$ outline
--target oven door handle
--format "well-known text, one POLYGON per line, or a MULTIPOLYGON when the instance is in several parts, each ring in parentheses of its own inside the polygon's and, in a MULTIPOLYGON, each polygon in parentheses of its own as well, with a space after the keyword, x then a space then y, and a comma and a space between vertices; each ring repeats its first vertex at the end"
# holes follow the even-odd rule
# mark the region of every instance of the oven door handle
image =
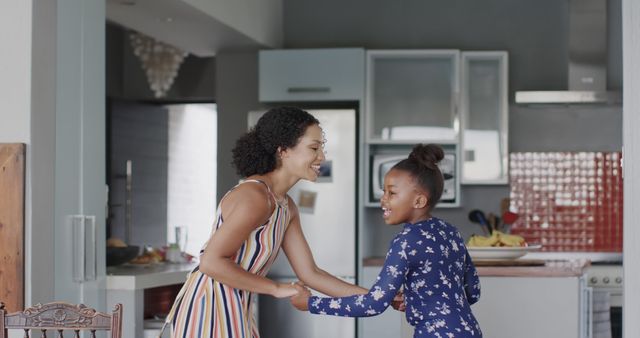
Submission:
POLYGON ((593 338, 593 287, 585 287, 584 292, 585 300, 586 320, 583 328, 585 331, 583 336, 587 338, 593 338))

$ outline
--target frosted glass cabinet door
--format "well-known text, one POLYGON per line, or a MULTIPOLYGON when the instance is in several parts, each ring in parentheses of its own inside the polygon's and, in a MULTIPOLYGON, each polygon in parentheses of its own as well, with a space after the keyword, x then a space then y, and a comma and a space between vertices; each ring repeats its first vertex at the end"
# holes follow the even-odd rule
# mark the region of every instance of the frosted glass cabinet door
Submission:
POLYGON ((429 140, 439 143, 450 143, 458 140, 456 107, 459 89, 459 50, 373 50, 367 52, 367 135, 369 141, 429 140))
POLYGON ((508 57, 506 52, 497 51, 493 52, 462 52, 462 80, 461 103, 462 131, 462 183, 479 184, 507 184, 508 178, 508 57))

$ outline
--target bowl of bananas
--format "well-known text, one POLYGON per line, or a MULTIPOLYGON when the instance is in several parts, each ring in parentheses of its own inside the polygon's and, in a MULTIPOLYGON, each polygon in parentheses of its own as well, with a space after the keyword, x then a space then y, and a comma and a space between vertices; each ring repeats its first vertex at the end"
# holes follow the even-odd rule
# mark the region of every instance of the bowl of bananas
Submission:
POLYGON ((537 251, 543 246, 536 243, 536 245, 527 243, 523 237, 516 235, 508 234, 495 230, 493 230, 491 236, 472 235, 466 245, 468 251, 472 259, 483 260, 513 260, 519 258, 532 251, 537 251))

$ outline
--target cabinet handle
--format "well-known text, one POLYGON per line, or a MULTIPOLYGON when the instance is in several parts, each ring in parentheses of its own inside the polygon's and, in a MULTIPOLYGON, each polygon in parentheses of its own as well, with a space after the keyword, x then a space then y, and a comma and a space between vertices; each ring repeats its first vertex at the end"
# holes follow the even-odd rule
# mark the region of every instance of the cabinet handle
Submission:
POLYGON ((80 283, 96 279, 97 259, 95 216, 75 215, 71 215, 72 241, 72 269, 73 281, 80 283))
POLYGON ((330 87, 289 87, 287 90, 288 93, 329 93, 330 91, 330 87))
POLYGON ((86 235, 85 240, 86 241, 85 250, 86 255, 85 262, 85 281, 91 281, 96 280, 97 257, 96 234, 96 227, 95 216, 85 216, 85 231, 86 235))
POLYGON ((71 259, 72 263, 72 267, 73 281, 76 282, 81 283, 85 281, 85 225, 84 227, 85 217, 82 215, 71 215, 72 245, 72 255, 71 259))

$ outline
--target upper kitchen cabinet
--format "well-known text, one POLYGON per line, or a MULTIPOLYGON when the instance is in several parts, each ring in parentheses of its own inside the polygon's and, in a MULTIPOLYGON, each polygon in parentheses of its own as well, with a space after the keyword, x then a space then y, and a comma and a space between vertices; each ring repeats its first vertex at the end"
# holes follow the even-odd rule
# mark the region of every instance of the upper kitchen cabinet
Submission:
POLYGON ((459 138, 458 131, 459 123, 456 110, 459 90, 459 50, 372 50, 367 52, 366 125, 368 143, 412 143, 425 142, 447 144, 457 144, 459 138))
POLYGON ((259 52, 259 101, 264 102, 353 101, 363 100, 364 91, 365 51, 360 48, 341 48, 337 49, 310 49, 288 50, 271 50, 259 52))
POLYGON ((461 105, 462 133, 461 137, 462 151, 462 175, 461 179, 463 184, 508 184, 508 53, 503 51, 486 51, 481 52, 461 52, 461 105))

